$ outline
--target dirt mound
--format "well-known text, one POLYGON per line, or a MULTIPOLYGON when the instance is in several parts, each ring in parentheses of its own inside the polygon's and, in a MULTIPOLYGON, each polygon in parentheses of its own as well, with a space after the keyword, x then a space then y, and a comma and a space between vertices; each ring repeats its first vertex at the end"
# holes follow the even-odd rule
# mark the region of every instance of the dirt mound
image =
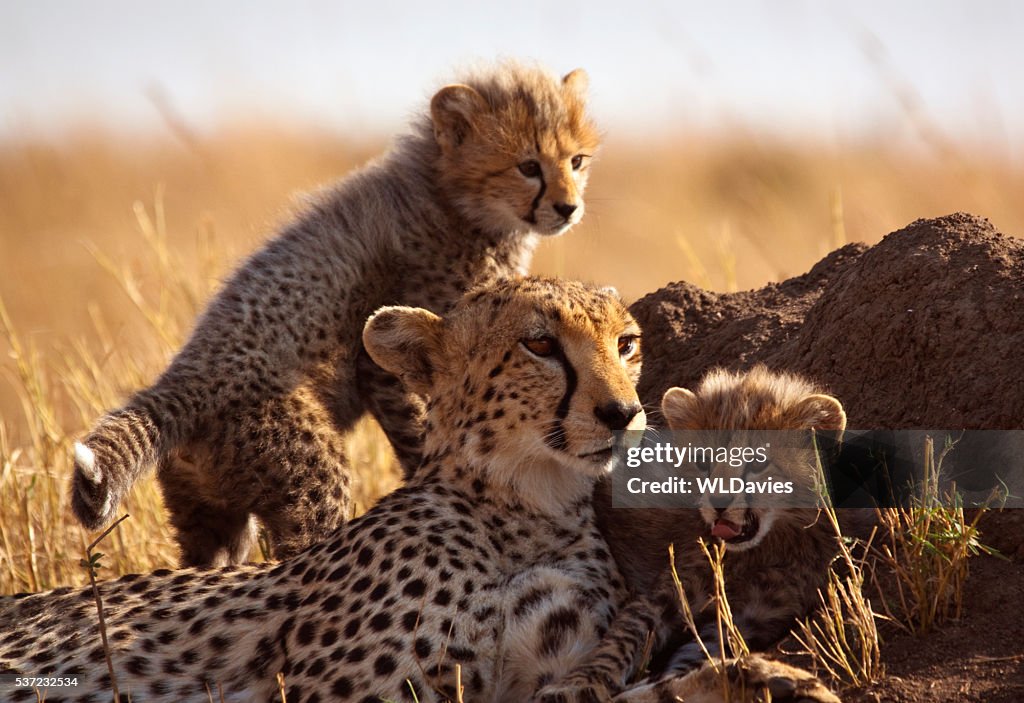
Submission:
POLYGON ((637 301, 631 309, 644 330, 644 369, 639 388, 643 402, 656 408, 663 392, 672 385, 692 386, 708 369, 718 365, 741 370, 761 361, 773 368, 798 372, 822 383, 845 404, 851 428, 919 428, 1021 429, 1024 423, 1024 314, 1024 242, 998 233, 987 220, 967 214, 956 214, 917 222, 887 236, 873 248, 853 243, 830 254, 804 275, 752 291, 719 295, 685 283, 674 283, 637 301))
MULTIPOLYGON (((870 247, 853 243, 830 254, 805 274, 758 290, 719 295, 685 283, 674 283, 637 301, 631 308, 644 331, 644 368, 639 390, 644 405, 657 408, 664 390, 675 385, 692 387, 710 367, 745 369, 759 362, 805 375, 824 385, 845 404, 850 427, 905 429, 1023 429, 1024 420, 1024 242, 1001 234, 985 219, 961 213, 935 219, 917 221, 870 247)), ((1024 568, 986 556, 973 561, 964 620, 926 637, 891 636, 882 649, 891 678, 866 690, 845 692, 847 701, 1024 701, 1024 612, 1016 606, 1024 595, 1024 568)), ((986 515, 984 540, 1019 561, 1024 554, 1024 510, 986 515)))

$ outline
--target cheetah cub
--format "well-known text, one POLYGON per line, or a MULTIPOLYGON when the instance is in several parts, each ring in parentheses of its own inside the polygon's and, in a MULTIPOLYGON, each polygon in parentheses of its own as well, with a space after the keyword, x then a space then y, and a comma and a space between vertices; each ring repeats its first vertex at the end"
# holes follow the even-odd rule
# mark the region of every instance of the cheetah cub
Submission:
MULTIPOLYGON (((407 483, 324 541, 277 565, 228 566, 218 570, 162 571, 101 584, 110 653, 121 693, 140 703, 172 701, 407 702, 465 701, 523 703, 541 686, 582 663, 608 626, 626 591, 596 524, 591 498, 595 481, 612 467, 615 430, 645 428, 645 417, 633 388, 640 369, 636 324, 615 294, 577 284, 528 277, 472 293, 442 318, 424 309, 388 306, 368 320, 363 338, 371 358, 428 398, 423 462, 407 483), (284 696, 278 694, 277 674, 286 682, 284 696)), ((48 694, 47 701, 95 701, 110 693, 104 649, 96 635, 97 615, 90 590, 65 590, 0 601, 0 671, 79 678, 69 697, 48 694)), ((732 663, 731 674, 750 690, 761 684, 781 693, 805 690, 806 674, 754 657, 732 663)), ((690 702, 721 702, 719 682, 702 671, 678 682, 690 702)), ((16 688, 11 701, 36 700, 34 691, 16 688)))
MULTIPOLYGON (((653 634, 653 657, 646 691, 671 686, 672 677, 699 666, 706 657, 685 627, 669 569, 668 546, 674 544, 676 565, 705 645, 712 654, 719 652, 710 566, 696 544, 698 538, 725 543, 725 583, 735 622, 752 650, 761 652, 785 637, 797 619, 814 609, 829 566, 837 551, 835 531, 814 507, 779 507, 777 500, 752 505, 745 494, 703 496, 700 508, 613 508, 610 483, 602 482, 595 494, 598 521, 635 599, 622 610, 591 661, 555 688, 567 696, 549 700, 589 700, 586 695, 608 696, 634 678, 649 636, 653 634)), ((662 398, 662 413, 671 430, 814 430, 843 432, 847 419, 840 403, 801 378, 759 366, 743 374, 718 369, 706 375, 695 392, 672 387, 662 398)), ((768 462, 740 467, 720 463, 698 467, 702 474, 714 478, 771 476, 804 487, 814 487, 815 458, 809 441, 806 445, 772 453, 768 462)))
POLYGON ((580 220, 584 209, 582 197, 599 137, 585 110, 586 75, 579 69, 559 79, 537 68, 506 64, 441 89, 432 98, 429 112, 385 155, 313 197, 302 213, 239 268, 207 308, 188 341, 154 385, 135 394, 123 408, 109 412, 75 448, 72 506, 76 517, 91 530, 109 521, 132 484, 154 463, 185 566, 244 562, 256 535, 256 518, 266 527, 277 558, 286 558, 334 530, 351 512, 342 436, 366 410, 371 411, 386 431, 407 474, 419 463, 423 403, 365 356, 359 337, 364 320, 382 305, 406 304, 444 313, 466 289, 526 272, 538 237, 560 234, 580 220))

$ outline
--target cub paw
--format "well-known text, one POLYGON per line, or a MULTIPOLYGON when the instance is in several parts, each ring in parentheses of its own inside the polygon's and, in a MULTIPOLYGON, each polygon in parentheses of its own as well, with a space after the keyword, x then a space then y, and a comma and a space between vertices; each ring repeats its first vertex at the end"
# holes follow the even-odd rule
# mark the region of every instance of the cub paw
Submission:
POLYGON ((770 700, 779 703, 841 703, 839 698, 810 673, 801 669, 757 655, 749 655, 734 661, 729 667, 730 678, 739 689, 754 696, 753 700, 758 700, 758 694, 767 699, 763 694, 766 690, 771 696, 770 700))

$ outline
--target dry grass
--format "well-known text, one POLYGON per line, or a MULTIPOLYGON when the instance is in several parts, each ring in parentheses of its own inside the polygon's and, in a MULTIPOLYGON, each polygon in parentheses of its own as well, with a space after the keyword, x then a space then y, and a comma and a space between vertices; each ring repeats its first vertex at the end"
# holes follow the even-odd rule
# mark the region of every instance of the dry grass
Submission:
POLYGON ((833 681, 853 685, 867 684, 881 679, 884 673, 881 657, 881 641, 878 630, 879 613, 875 611, 864 587, 872 572, 872 566, 865 561, 865 557, 855 558, 853 545, 842 536, 835 509, 831 505, 823 507, 822 511, 835 531, 839 552, 840 569, 830 568, 825 589, 819 591, 820 604, 816 612, 799 623, 792 633, 816 668, 825 672, 833 681))
MULTIPOLYGON (((242 126, 181 141, 171 137, 119 137, 85 131, 50 142, 42 140, 0 143, 0 557, 0 593, 84 583, 86 574, 77 566, 91 538, 76 525, 67 508, 70 444, 104 411, 156 376, 182 341, 197 313, 238 257, 255 248, 283 217, 289 195, 339 176, 381 150, 382 143, 353 142, 323 132, 242 126)), ((746 288, 802 272, 825 253, 846 240, 872 240, 915 219, 963 209, 986 215, 1003 231, 1024 233, 1024 175, 994 159, 958 154, 908 156, 873 145, 845 148, 768 142, 741 134, 726 138, 680 138, 639 144, 610 138, 595 169, 584 223, 570 234, 542 245, 535 269, 614 284, 628 297, 637 297, 669 281, 686 279, 716 290, 746 288)), ((105 541, 104 577, 165 566, 175 562, 175 550, 153 480, 147 478, 132 491, 123 508, 133 516, 105 541)), ((368 422, 351 439, 360 511, 397 481, 381 433, 368 422)))
POLYGON ((717 542, 709 548, 702 537, 697 542, 711 569, 716 630, 716 642, 719 643, 717 657, 710 652, 703 639, 691 607, 690 600, 679 577, 675 562, 674 545, 669 544, 669 558, 671 573, 683 615, 684 623, 701 649, 706 659, 715 670, 724 700, 742 700, 745 692, 733 690, 734 684, 729 675, 728 660, 734 657, 741 657, 750 653, 749 647, 734 620, 726 589, 724 567, 725 545, 717 542))
POLYGON ((946 446, 936 458, 933 439, 926 438, 924 475, 919 491, 908 508, 887 508, 880 511, 883 536, 876 551, 879 564, 893 578, 877 580, 876 587, 882 604, 891 620, 909 633, 924 634, 948 620, 961 618, 965 582, 968 576, 970 558, 978 554, 995 554, 994 550, 981 543, 978 525, 988 506, 976 509, 969 520, 965 513, 963 502, 953 486, 947 494, 940 493, 942 459, 952 446, 946 446))
MULTIPOLYGON (((88 301, 87 311, 92 333, 42 350, 17 331, 0 297, 0 339, 7 344, 8 362, 3 368, 15 403, 21 411, 12 423, 6 413, 0 425, 0 504, 5 505, 0 527, 0 593, 43 590, 61 585, 82 584, 96 569, 79 569, 79 557, 87 552, 88 535, 77 524, 69 512, 66 490, 71 468, 71 444, 104 410, 116 405, 127 393, 153 379, 184 340, 190 324, 213 291, 227 261, 210 242, 212 232, 206 228, 198 260, 187 264, 169 244, 162 193, 160 188, 150 208, 137 201, 133 206, 142 259, 134 265, 120 263, 98 248, 90 251, 95 266, 114 283, 136 319, 138 344, 126 343, 111 331, 109 319, 95 301, 88 301)), ((176 564, 176 548, 165 518, 158 489, 151 475, 135 487, 121 508, 133 516, 111 533, 100 578, 176 564)), ((367 420, 348 439, 355 474, 354 499, 360 513, 399 482, 389 448, 380 431, 367 420)))
POLYGON ((969 520, 965 514, 963 502, 953 486, 948 493, 940 493, 942 460, 953 445, 944 447, 936 458, 933 440, 929 436, 924 449, 923 480, 908 505, 878 509, 878 526, 866 542, 843 538, 834 507, 826 504, 822 511, 834 528, 839 547, 838 568, 830 569, 818 612, 798 625, 792 634, 816 666, 837 682, 854 685, 870 684, 884 676, 878 621, 883 620, 908 633, 925 634, 946 621, 960 618, 971 556, 996 553, 981 542, 978 525, 988 506, 977 508, 969 520), (880 604, 880 611, 874 611, 871 596, 880 604))

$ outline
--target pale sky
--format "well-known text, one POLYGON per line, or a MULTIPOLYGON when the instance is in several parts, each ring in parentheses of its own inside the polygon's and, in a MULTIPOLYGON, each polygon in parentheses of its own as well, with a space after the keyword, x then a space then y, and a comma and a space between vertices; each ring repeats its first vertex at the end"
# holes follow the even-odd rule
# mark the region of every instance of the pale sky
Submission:
POLYGON ((53 132, 81 121, 140 131, 163 128, 151 95, 161 93, 188 124, 200 129, 238 117, 313 122, 342 132, 391 133, 464 63, 504 56, 535 59, 562 73, 580 65, 590 72, 593 108, 603 126, 639 138, 653 130, 726 128, 849 139, 879 133, 911 142, 916 138, 910 114, 918 114, 952 140, 984 144, 1015 159, 1024 142, 1024 3, 1005 0, 962 2, 947 0, 833 2, 829 0, 630 2, 519 0, 499 4, 478 2, 400 3, 385 0, 280 2, 200 2, 0 0, 0 137, 53 132))

